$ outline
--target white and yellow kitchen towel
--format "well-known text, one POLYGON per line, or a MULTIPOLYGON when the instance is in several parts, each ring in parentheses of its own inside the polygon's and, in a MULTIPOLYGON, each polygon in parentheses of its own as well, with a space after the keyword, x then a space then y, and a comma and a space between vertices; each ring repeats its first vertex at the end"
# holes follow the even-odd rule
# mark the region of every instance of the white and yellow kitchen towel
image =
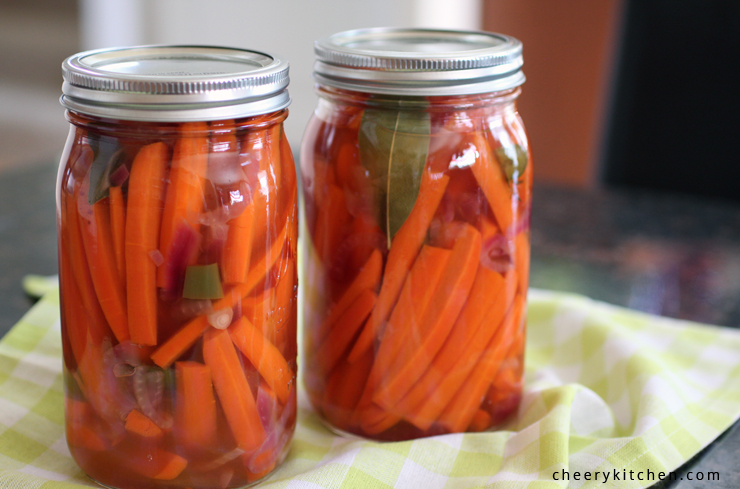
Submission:
MULTIPOLYGON (((740 331, 645 315, 573 295, 532 290, 529 296, 526 391, 517 415, 502 431, 438 436, 409 442, 381 443, 338 437, 324 428, 302 395, 297 429, 288 460, 259 487, 272 488, 524 488, 597 487, 634 488, 651 486, 659 473, 676 469, 727 429, 740 415, 740 331), (564 471, 571 475, 571 481, 562 481, 564 471)), ((10 489, 95 487, 70 458, 64 435, 58 293, 53 286, 0 343, 0 487, 10 489)), ((45 281, 29 280, 26 287, 43 292, 45 281)))

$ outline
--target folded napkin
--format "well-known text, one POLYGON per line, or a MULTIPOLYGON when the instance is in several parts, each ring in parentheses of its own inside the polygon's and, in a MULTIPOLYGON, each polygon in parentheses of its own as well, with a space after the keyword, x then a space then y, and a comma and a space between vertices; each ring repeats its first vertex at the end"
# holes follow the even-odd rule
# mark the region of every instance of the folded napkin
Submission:
MULTIPOLYGON (((732 330, 645 315, 573 295, 532 290, 529 297, 526 387, 518 414, 500 431, 472 434, 456 434, 398 443, 378 443, 336 436, 325 428, 301 395, 298 425, 290 453, 284 464, 259 486, 269 488, 465 488, 646 487, 654 484, 659 473, 676 469, 740 418, 740 332, 732 330), (562 481, 564 470, 572 480, 562 481), (587 471, 591 480, 583 480, 587 471)), ((58 295, 55 288, 40 300, 0 343, 0 487, 52 489, 94 487, 71 459, 64 436, 58 295)), ((41 293, 50 287, 47 282, 32 279, 26 286, 41 293)))

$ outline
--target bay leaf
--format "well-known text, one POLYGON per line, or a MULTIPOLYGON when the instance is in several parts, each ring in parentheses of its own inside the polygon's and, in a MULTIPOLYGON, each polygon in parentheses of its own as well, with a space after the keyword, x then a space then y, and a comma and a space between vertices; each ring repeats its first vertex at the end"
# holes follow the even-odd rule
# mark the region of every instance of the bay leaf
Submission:
POLYGON ((408 217, 416 201, 429 148, 430 136, 430 116, 423 108, 416 107, 412 109, 366 109, 363 114, 359 134, 359 154, 361 162, 368 172, 376 190, 376 215, 379 224, 386 234, 389 247, 393 238, 408 217))
POLYGON ((495 150, 496 158, 500 165, 509 182, 517 183, 519 179, 526 169, 528 161, 528 157, 527 152, 519 145, 517 144, 513 146, 502 147, 495 150))
POLYGON ((110 184, 109 177, 123 162, 123 154, 118 144, 114 139, 106 137, 101 137, 97 134, 91 133, 89 137, 89 143, 93 151, 94 157, 90 170, 90 188, 88 194, 88 203, 91 205, 108 196, 110 184))

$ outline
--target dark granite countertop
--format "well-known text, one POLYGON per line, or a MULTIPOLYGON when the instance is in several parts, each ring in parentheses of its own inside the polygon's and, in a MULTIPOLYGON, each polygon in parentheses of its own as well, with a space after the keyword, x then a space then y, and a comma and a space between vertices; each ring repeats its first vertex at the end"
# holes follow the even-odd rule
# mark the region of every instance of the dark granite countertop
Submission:
MULTIPOLYGON (((531 286, 580 293, 596 299, 656 314, 740 328, 740 205, 721 201, 712 202, 692 197, 624 190, 587 191, 541 186, 535 187, 532 220, 532 261, 531 286)), ((56 273, 56 237, 54 204, 56 166, 45 163, 0 173, 0 337, 29 309, 32 302, 21 290, 21 277, 30 273, 49 275, 56 273)), ((677 471, 680 480, 655 486, 678 488, 740 488, 740 423, 736 425, 677 471), (685 478, 687 471, 711 471, 720 472, 720 481, 689 481, 685 478)))

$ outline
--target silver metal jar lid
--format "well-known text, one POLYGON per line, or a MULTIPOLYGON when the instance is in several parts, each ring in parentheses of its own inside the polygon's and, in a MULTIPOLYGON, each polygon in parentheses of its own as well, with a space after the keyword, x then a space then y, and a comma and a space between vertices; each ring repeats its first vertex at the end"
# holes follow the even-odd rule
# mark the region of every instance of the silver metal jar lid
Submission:
POLYGON ((259 115, 283 109, 291 103, 287 89, 289 82, 289 66, 286 60, 263 52, 223 47, 201 46, 142 46, 138 47, 106 49, 83 52, 70 57, 63 62, 63 82, 61 103, 66 108, 93 116, 130 120, 171 122, 219 120, 259 115))
POLYGON ((433 96, 458 95, 493 92, 517 87, 526 81, 521 69, 523 62, 521 41, 509 36, 486 32, 428 29, 374 28, 341 32, 315 42, 316 61, 314 67, 314 77, 321 84, 337 88, 381 94, 433 96))

